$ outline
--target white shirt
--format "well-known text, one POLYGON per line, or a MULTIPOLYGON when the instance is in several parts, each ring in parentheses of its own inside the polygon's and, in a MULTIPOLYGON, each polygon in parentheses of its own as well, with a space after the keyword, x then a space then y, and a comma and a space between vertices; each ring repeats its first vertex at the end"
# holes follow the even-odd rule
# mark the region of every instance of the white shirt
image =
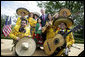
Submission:
POLYGON ((41 30, 42 29, 41 25, 38 30, 41 30))

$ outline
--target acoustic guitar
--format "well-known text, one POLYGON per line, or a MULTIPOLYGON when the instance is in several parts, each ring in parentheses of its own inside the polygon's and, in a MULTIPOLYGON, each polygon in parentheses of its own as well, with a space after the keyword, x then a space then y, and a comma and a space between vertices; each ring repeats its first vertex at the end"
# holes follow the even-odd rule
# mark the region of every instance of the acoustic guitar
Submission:
POLYGON ((66 36, 72 32, 76 32, 83 28, 83 26, 79 25, 78 25, 72 29, 67 33, 66 33, 63 35, 59 34, 55 35, 55 37, 45 40, 44 45, 43 43, 45 53, 50 56, 51 55, 54 53, 57 48, 63 46, 64 45, 66 41, 65 40, 66 36))
POLYGON ((46 28, 50 25, 49 22, 46 22, 46 24, 43 28, 42 26, 42 33, 45 32, 46 28))

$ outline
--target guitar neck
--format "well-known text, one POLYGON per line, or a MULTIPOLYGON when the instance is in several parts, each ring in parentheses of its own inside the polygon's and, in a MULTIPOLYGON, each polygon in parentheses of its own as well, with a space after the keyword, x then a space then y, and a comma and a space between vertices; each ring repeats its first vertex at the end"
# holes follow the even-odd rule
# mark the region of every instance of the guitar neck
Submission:
POLYGON ((78 25, 72 29, 67 33, 64 35, 64 38, 69 34, 72 32, 75 32, 84 28, 83 27, 82 25, 78 25))
POLYGON ((47 27, 47 25, 48 21, 45 26, 43 27, 47 27))

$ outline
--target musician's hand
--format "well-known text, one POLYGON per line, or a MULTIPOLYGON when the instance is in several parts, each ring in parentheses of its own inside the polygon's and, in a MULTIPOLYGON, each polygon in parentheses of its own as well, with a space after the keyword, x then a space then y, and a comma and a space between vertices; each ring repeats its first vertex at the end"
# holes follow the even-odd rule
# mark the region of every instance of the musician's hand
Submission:
POLYGON ((28 37, 32 37, 30 34, 28 37))
POLYGON ((52 25, 52 22, 50 20, 49 24, 52 25))
POLYGON ((42 27, 42 31, 44 28, 45 27, 42 27))
POLYGON ((16 37, 16 40, 20 40, 20 38, 18 37, 16 37))
POLYGON ((48 26, 50 24, 47 23, 46 25, 48 26))

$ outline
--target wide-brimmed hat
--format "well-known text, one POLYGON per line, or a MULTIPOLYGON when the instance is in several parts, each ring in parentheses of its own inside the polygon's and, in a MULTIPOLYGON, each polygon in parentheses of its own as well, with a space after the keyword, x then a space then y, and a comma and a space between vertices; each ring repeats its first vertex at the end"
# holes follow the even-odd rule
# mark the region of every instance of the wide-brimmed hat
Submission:
POLYGON ((29 11, 25 8, 18 8, 16 11, 17 14, 21 16, 22 12, 26 13, 24 14, 27 15, 29 14, 29 11))
POLYGON ((61 17, 59 18, 53 22, 54 27, 55 25, 57 28, 59 24, 60 26, 60 23, 66 23, 66 24, 68 28, 72 26, 74 23, 72 19, 70 18, 61 17))
POLYGON ((37 12, 32 12, 39 17, 41 15, 37 12))
POLYGON ((63 15, 64 11, 65 12, 68 14, 66 15, 67 17, 71 15, 71 13, 69 9, 65 8, 61 9, 59 12, 59 16, 65 17, 63 15))
POLYGON ((36 48, 36 44, 34 40, 35 39, 30 38, 26 37, 28 38, 24 38, 20 39, 18 43, 17 42, 15 49, 16 47, 16 53, 20 56, 29 56, 33 55, 34 51, 35 53, 36 48))

